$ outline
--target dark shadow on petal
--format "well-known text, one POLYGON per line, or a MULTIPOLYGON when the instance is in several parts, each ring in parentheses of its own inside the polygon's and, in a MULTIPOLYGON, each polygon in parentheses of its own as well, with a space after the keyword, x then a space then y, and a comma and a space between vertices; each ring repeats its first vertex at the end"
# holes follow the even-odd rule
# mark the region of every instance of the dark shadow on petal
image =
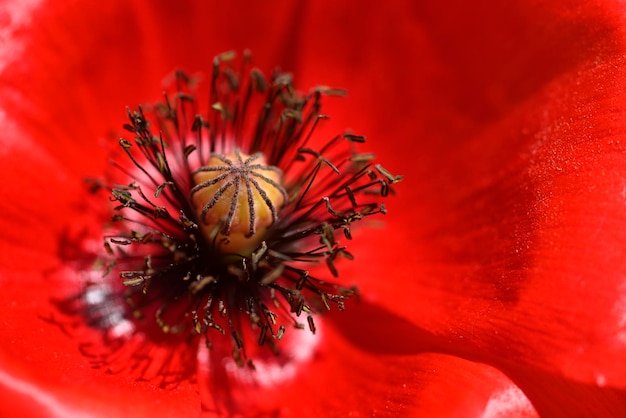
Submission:
POLYGON ((68 344, 75 344, 77 352, 89 361, 90 366, 108 374, 119 374, 138 381, 147 381, 159 387, 171 387, 195 378, 196 368, 196 354, 198 337, 164 332, 154 323, 154 311, 148 311, 142 319, 134 316, 125 299, 123 286, 115 280, 103 280, 103 267, 97 267, 100 254, 94 252, 92 239, 99 233, 99 226, 104 223, 97 213, 92 209, 92 219, 74 219, 74 223, 65 227, 58 236, 57 257, 61 264, 44 272, 46 281, 51 287, 60 289, 51 295, 50 303, 57 310, 46 315, 40 314, 39 319, 57 328, 68 337, 68 344))
POLYGON ((367 352, 390 355, 409 355, 427 351, 441 351, 443 344, 432 334, 427 332, 405 319, 382 307, 366 301, 348 301, 345 311, 332 310, 325 318, 331 321, 334 325, 350 343, 367 352))
POLYGON ((626 391, 608 387, 603 387, 606 383, 600 375, 595 384, 575 382, 565 377, 545 372, 532 368, 522 368, 508 365, 501 368, 522 390, 532 403, 541 417, 623 417, 626 413, 626 391))

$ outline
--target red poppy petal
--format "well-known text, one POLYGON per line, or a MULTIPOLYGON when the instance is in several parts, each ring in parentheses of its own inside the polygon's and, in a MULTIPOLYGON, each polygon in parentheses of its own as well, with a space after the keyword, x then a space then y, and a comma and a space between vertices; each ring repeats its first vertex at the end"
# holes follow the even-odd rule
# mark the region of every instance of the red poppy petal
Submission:
MULTIPOLYGON (((513 363, 509 361, 501 361, 491 365, 506 374, 523 392, 530 400, 541 416, 560 417, 583 416, 620 416, 620 412, 626 410, 626 391, 620 390, 606 386, 606 382, 581 383, 572 381, 558 373, 548 373, 535 368, 530 368, 525 364, 513 363)), ((441 339, 418 329, 410 322, 378 306, 363 302, 349 306, 349 310, 332 315, 334 323, 343 337, 353 346, 364 352, 383 358, 387 356, 411 356, 415 353, 421 353, 442 350, 457 353, 464 348, 459 344, 442 344, 441 339), (356 327, 356 322, 362 326, 356 327)), ((492 395, 494 399, 500 397, 504 400, 513 395, 509 390, 492 395)), ((498 416, 516 416, 509 412, 498 416)), ((494 400, 493 408, 500 404, 494 400)), ((486 410, 485 416, 495 416, 489 414, 486 410)))
MULTIPOLYGON (((231 413, 244 411, 250 416, 266 416, 275 414, 284 417, 328 416, 332 417, 355 416, 392 416, 491 417, 504 416, 537 417, 534 409, 522 393, 501 373, 490 367, 451 356, 426 352, 412 355, 384 355, 366 351, 345 341, 343 332, 324 326, 321 330, 323 343, 310 362, 297 376, 282 381, 272 374, 259 370, 253 373, 258 382, 244 389, 245 379, 240 381, 231 401, 231 413)), ((211 403, 211 391, 207 389, 208 410, 226 412, 222 406, 211 403)), ((301 346, 300 350, 307 350, 306 346, 301 346)))
POLYGON ((344 111, 345 118, 374 137, 371 144, 386 162, 407 178, 396 201, 390 200, 386 230, 364 234, 379 245, 367 248, 357 237, 351 248, 367 269, 359 264, 342 266, 346 277, 356 277, 365 296, 438 335, 445 336, 452 345, 492 359, 509 359, 559 373, 584 382, 626 386, 624 362, 623 278, 625 269, 622 231, 625 220, 623 208, 623 146, 619 141, 624 132, 624 56, 623 6, 610 2, 553 2, 541 6, 526 2, 498 6, 490 2, 427 5, 381 10, 371 3, 349 10, 311 6, 312 22, 328 22, 321 30, 336 41, 331 44, 307 36, 305 44, 330 80, 349 89, 366 119, 344 111), (371 23, 361 31, 346 32, 336 23, 349 18, 371 23), (353 70, 333 73, 335 67, 353 70))

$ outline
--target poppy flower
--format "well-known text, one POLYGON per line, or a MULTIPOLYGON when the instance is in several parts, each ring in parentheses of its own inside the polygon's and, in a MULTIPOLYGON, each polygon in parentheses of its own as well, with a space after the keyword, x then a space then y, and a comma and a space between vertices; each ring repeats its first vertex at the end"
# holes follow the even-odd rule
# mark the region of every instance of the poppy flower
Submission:
POLYGON ((626 410, 624 355, 624 259, 623 255, 624 193, 624 9, 615 1, 553 1, 547 2, 414 4, 408 0, 383 9, 374 1, 356 5, 281 1, 271 6, 242 2, 190 2, 183 7, 165 2, 7 2, 1 17, 0 69, 3 81, 0 102, 3 130, 1 248, 2 317, 0 359, 0 410, 4 416, 17 411, 25 416, 198 416, 202 415, 309 416, 618 416, 626 410), (260 357, 256 372, 231 366, 233 358, 218 350, 190 349, 187 343, 146 337, 147 333, 134 333, 122 343, 89 324, 84 316, 65 315, 58 304, 85 288, 86 275, 94 273, 91 255, 99 251, 109 207, 94 199, 83 179, 110 174, 109 150, 127 122, 125 107, 159 101, 164 77, 177 67, 210 75, 211 58, 222 51, 249 49, 254 52, 255 65, 268 73, 277 66, 292 73, 299 90, 323 84, 345 88, 349 97, 324 100, 324 113, 332 116, 315 135, 328 138, 347 129, 367 136, 367 149, 376 153, 378 162, 407 178, 398 194, 385 201, 389 214, 381 227, 356 228, 349 248, 355 259, 338 264, 341 282, 358 285, 361 301, 350 301, 346 310, 316 317, 316 333, 289 331, 282 343, 288 355, 280 365, 260 357))

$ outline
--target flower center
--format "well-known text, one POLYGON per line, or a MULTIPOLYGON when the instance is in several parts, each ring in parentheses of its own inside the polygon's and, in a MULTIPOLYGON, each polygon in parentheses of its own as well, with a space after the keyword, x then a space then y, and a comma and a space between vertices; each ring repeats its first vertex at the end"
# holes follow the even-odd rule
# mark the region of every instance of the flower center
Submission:
MULTIPOLYGON (((356 152, 365 137, 347 132, 319 141, 317 125, 329 118, 321 113, 322 97, 341 94, 340 90, 318 87, 305 94, 294 88, 290 75, 276 71, 268 81, 251 63, 248 55, 237 65, 231 52, 215 57, 210 88, 210 106, 204 110, 194 79, 181 72, 175 72, 174 90, 166 92, 164 101, 128 112, 129 122, 122 127, 133 136, 118 141, 129 162, 129 167, 116 163, 122 182, 108 185, 110 201, 116 202, 110 228, 104 237, 103 277, 119 277, 120 282, 111 285, 113 299, 123 300, 134 329, 159 341, 165 334, 175 342, 191 342, 196 335, 203 335, 207 347, 215 347, 215 359, 232 350, 234 364, 253 367, 251 356, 258 356, 255 346, 265 346, 272 355, 279 353, 278 343, 290 328, 316 330, 314 315, 334 306, 343 311, 345 301, 357 293, 356 288, 342 283, 336 263, 341 259, 354 259, 346 245, 352 238, 352 225, 369 217, 387 213, 383 201, 402 179, 374 162, 373 154, 356 152), (312 268, 321 264, 328 269, 312 268)), ((109 311, 112 302, 104 301, 101 307, 87 306, 86 315, 109 311)), ((92 320, 99 324, 113 321, 106 315, 92 320)))
POLYGON ((287 200, 286 190, 282 187, 282 172, 277 168, 266 164, 264 156, 259 152, 250 156, 235 149, 234 153, 224 155, 212 154, 207 165, 196 170, 193 174, 194 186, 191 191, 191 198, 204 238, 218 247, 220 251, 248 256, 260 244, 267 229, 277 218, 278 212, 287 200))

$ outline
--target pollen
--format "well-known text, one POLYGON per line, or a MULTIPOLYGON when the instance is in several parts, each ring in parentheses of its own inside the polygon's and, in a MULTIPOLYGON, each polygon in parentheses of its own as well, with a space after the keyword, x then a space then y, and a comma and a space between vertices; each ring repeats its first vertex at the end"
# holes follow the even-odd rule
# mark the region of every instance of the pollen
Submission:
POLYGON ((251 155, 243 154, 238 148, 232 153, 224 155, 212 154, 207 164, 193 172, 194 187, 190 190, 191 198, 201 230, 207 242, 212 243, 223 253, 233 253, 248 257, 260 244, 268 228, 276 221, 280 210, 287 200, 287 194, 282 185, 282 173, 280 169, 266 164, 263 154, 259 153, 251 155))

